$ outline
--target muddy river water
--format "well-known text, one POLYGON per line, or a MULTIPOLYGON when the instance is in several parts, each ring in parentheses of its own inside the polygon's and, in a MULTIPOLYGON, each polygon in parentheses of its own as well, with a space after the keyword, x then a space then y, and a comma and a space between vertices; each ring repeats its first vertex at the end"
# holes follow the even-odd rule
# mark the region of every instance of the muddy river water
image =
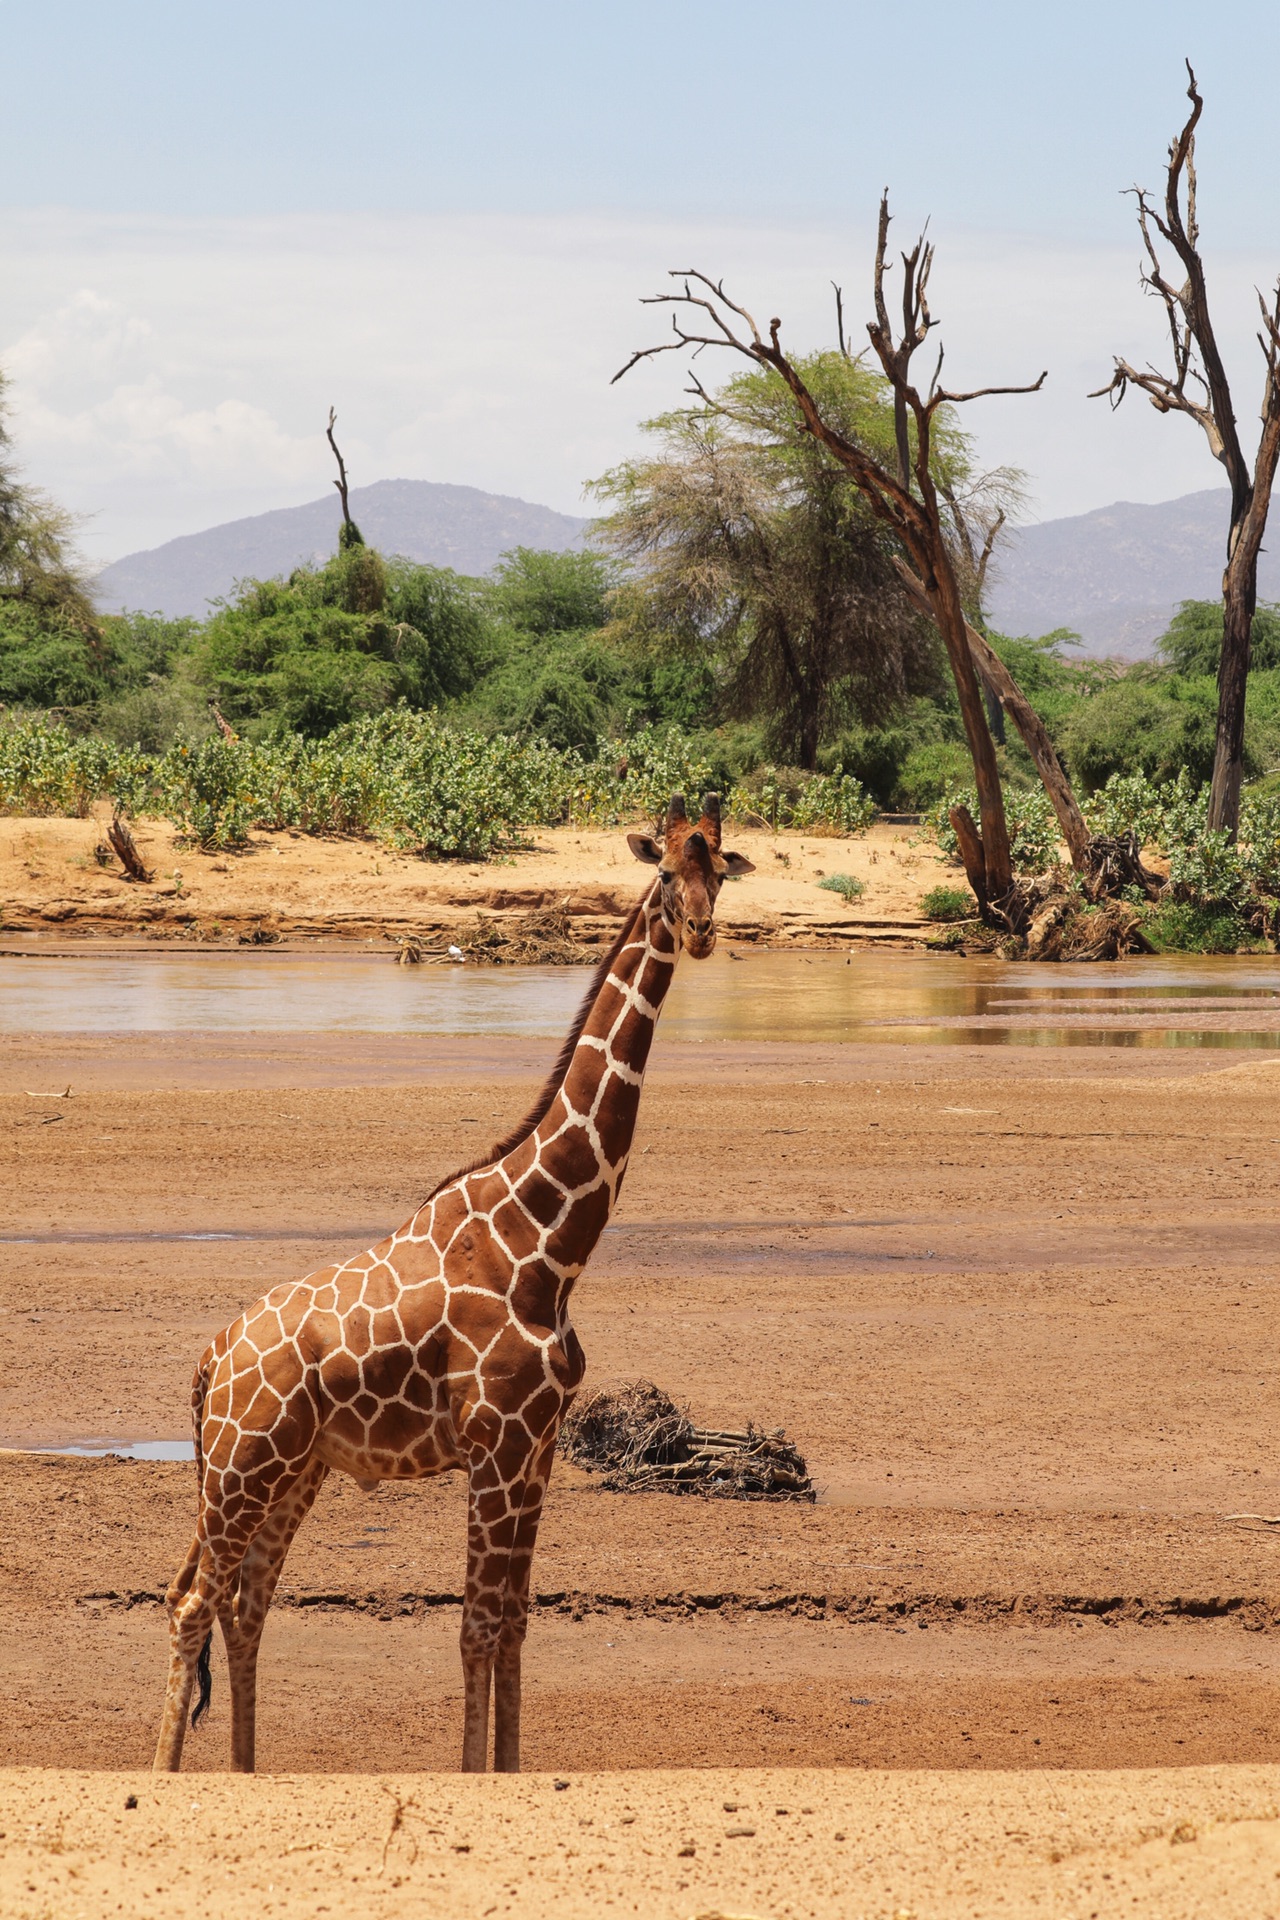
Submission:
MULTIPOLYGON (((1166 957, 1109 965, 1030 966, 989 959, 900 952, 731 953, 724 947, 707 964, 683 964, 663 1015, 664 1038, 689 1041, 722 1040, 1116 1046, 1280 1047, 1280 957, 1166 957)), ((0 958, 0 1032, 341 1031, 536 1036, 562 1032, 589 977, 582 970, 558 968, 398 967, 385 954, 197 953, 119 956, 103 951, 57 957, 35 950, 0 958)))

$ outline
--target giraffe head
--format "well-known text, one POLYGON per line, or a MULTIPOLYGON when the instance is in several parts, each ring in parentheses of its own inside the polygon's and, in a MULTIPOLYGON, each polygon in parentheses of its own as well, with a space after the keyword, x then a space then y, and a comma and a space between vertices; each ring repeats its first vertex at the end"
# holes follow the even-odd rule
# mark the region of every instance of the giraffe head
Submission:
POLYGON ((628 843, 638 860, 658 867, 663 917, 675 939, 693 959, 707 958, 715 948, 714 906, 725 877, 753 872, 753 864, 742 854, 722 851, 720 795, 710 792, 704 797, 701 816, 695 825, 689 820, 683 795, 674 795, 669 803, 661 846, 651 835, 628 834, 628 843))

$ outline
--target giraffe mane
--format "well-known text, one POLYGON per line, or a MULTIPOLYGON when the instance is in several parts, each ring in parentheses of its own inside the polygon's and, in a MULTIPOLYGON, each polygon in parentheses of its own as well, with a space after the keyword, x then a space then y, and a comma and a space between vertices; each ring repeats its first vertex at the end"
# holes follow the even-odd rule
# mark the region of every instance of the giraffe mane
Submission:
POLYGON ((610 948, 598 963, 574 1020, 548 1077, 531 1109, 512 1131, 501 1139, 485 1154, 456 1169, 437 1183, 421 1204, 425 1205, 453 1182, 504 1158, 526 1139, 546 1116, 561 1086, 588 1017, 607 976, 631 934, 651 891, 651 887, 637 901, 623 922, 610 948))

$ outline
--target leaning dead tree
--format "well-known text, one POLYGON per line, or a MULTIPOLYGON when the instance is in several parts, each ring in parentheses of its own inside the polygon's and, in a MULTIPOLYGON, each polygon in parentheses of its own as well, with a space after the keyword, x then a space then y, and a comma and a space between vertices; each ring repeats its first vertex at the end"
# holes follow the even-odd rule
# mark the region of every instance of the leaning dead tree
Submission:
MULTIPOLYGON (((672 339, 635 352, 614 380, 640 361, 668 352, 723 347, 772 370, 785 380, 805 427, 844 468, 876 516, 894 532, 907 557, 897 565, 910 599, 933 621, 942 637, 955 683, 977 786, 979 822, 960 806, 950 814, 969 882, 985 919, 1021 932, 1031 910, 1025 892, 1015 884, 995 746, 982 699, 982 682, 1021 731, 1055 809, 1073 864, 1096 888, 1128 850, 1105 848, 1092 837, 1046 730, 998 657, 967 617, 949 501, 933 469, 933 426, 939 410, 993 394, 1038 392, 1046 375, 1029 384, 956 392, 941 385, 942 351, 924 391, 912 379, 912 360, 936 323, 927 305, 933 248, 922 239, 902 258, 901 328, 895 335, 885 293, 890 218, 886 194, 880 208, 874 279, 875 318, 867 332, 894 399, 895 461, 889 464, 832 427, 780 342, 781 320, 773 318, 765 335, 747 309, 730 298, 722 284, 695 270, 673 273, 681 291, 651 296, 644 304, 672 305, 672 339)), ((969 559, 980 580, 1001 525, 998 520, 969 559)), ((694 375, 691 389, 708 407, 718 405, 694 375)), ((842 294, 836 289, 841 347, 845 348, 842 294)))
POLYGON ((1234 837, 1239 821, 1246 695, 1259 560, 1280 449, 1280 281, 1270 304, 1258 293, 1262 324, 1258 337, 1265 363, 1261 431, 1251 467, 1239 439, 1232 397, 1210 315, 1205 272, 1200 253, 1196 198, 1195 135, 1204 104, 1188 61, 1190 115, 1170 147, 1162 212, 1145 188, 1133 188, 1146 261, 1141 274, 1141 286, 1163 302, 1170 336, 1172 373, 1137 367, 1117 357, 1111 382, 1090 397, 1108 396, 1117 407, 1131 384, 1145 391, 1158 413, 1182 413, 1202 427, 1212 453, 1225 469, 1231 492, 1231 512, 1223 586, 1224 626, 1219 672, 1217 729, 1208 822, 1234 837), (1179 286, 1162 269, 1156 234, 1176 255, 1183 277, 1179 286))
POLYGON ((343 517, 343 525, 340 531, 339 543, 342 548, 364 545, 363 537, 349 511, 349 483, 344 460, 335 438, 336 412, 331 405, 326 435, 338 467, 338 477, 333 483, 339 493, 343 517))

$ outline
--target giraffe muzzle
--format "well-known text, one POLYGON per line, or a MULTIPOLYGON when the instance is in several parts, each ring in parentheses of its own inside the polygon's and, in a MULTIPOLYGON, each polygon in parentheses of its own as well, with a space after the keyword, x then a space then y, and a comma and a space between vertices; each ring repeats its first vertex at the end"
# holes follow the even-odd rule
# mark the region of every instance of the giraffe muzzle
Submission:
POLYGON ((682 943, 685 951, 692 959, 706 959, 714 951, 717 937, 712 918, 701 918, 685 917, 682 928, 682 943))

